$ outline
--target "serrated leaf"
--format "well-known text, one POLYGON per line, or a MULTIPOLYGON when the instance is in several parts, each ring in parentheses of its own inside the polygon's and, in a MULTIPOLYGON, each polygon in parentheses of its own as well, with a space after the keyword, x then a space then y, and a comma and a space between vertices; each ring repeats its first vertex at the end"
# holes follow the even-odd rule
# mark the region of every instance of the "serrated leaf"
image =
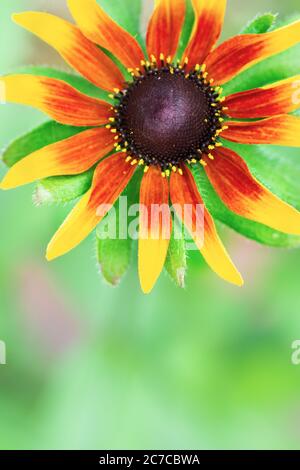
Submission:
MULTIPOLYGON (((97 246, 97 257, 101 271, 105 280, 110 284, 114 286, 118 284, 129 268, 133 244, 133 240, 128 234, 128 225, 132 219, 128 215, 128 211, 123 212, 123 204, 120 204, 120 198, 115 204, 111 211, 107 215, 100 224, 96 232, 97 246), (122 222, 126 233, 119 228, 122 222), (128 219, 123 221, 123 215, 128 219), (106 236, 104 239, 103 232, 106 236)), ((138 169, 127 187, 121 195, 122 198, 126 197, 127 210, 134 204, 139 203, 139 190, 142 173, 138 169)))
POLYGON ((175 216, 173 220, 173 228, 169 246, 166 260, 165 264, 165 268, 168 274, 178 287, 183 288, 185 287, 185 279, 187 264, 186 247, 185 242, 184 231, 181 224, 176 216, 175 216))
POLYGON ((245 236, 258 242, 267 245, 275 247, 298 247, 300 244, 300 237, 284 234, 263 225, 238 216, 227 208, 220 199, 209 181, 203 169, 200 165, 191 167, 195 180, 207 208, 213 217, 245 236))
POLYGON ((266 14, 258 15, 246 25, 243 29, 240 34, 260 34, 268 32, 275 24, 277 18, 277 14, 269 13, 264 13, 266 14))

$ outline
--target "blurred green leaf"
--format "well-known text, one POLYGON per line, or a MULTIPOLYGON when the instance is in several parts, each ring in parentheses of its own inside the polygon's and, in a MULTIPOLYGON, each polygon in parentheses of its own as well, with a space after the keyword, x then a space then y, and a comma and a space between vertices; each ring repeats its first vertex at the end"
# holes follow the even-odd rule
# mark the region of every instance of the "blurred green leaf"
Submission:
POLYGON ((185 243, 184 232, 181 224, 175 215, 173 222, 173 228, 165 264, 165 268, 168 274, 178 287, 183 288, 185 287, 185 278, 187 265, 186 254, 186 248, 185 243))
POLYGON ((246 26, 241 32, 241 34, 258 34, 265 33, 269 31, 271 27, 273 27, 276 21, 277 17, 277 15, 272 13, 267 13, 260 15, 260 14, 256 16, 253 20, 249 22, 246 26))
POLYGON ((216 193, 209 181, 203 169, 200 165, 191 167, 197 185, 207 208, 209 210, 213 217, 245 236, 258 242, 267 245, 277 247, 298 247, 300 244, 300 237, 284 234, 261 224, 243 218, 235 214, 225 206, 216 193))

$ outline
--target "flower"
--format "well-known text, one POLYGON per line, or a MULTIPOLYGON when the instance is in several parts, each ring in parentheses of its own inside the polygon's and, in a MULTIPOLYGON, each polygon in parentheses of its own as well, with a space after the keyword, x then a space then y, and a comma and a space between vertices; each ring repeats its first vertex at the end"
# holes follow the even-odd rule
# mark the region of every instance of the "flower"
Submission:
MULTIPOLYGON (((201 165, 221 200, 234 213, 285 233, 300 235, 300 213, 274 195, 252 175, 242 157, 226 146, 228 141, 249 144, 269 144, 300 147, 300 118, 290 114, 299 107, 299 100, 293 99, 293 84, 299 81, 299 75, 258 89, 222 96, 222 85, 249 67, 300 42, 300 20, 268 33, 238 35, 215 47, 221 32, 227 0, 192 0, 195 17, 194 25, 189 42, 181 58, 175 59, 185 16, 186 0, 157 0, 148 27, 146 39, 147 57, 136 39, 114 22, 94 0, 68 0, 69 9, 78 26, 47 13, 29 12, 14 15, 14 20, 56 49, 69 65, 95 85, 109 93, 113 103, 86 96, 63 81, 43 76, 23 75, 9 75, 2 78, 7 101, 34 106, 64 125, 85 126, 84 130, 74 136, 40 149, 15 164, 2 181, 1 189, 10 189, 48 176, 80 174, 96 165, 91 187, 73 209, 48 246, 46 259, 51 260, 68 252, 80 243, 97 225, 103 217, 97 210, 101 205, 114 204, 139 166, 144 169, 140 190, 140 204, 148 210, 156 204, 169 208, 169 201, 173 204, 179 218, 183 218, 184 206, 191 206, 191 217, 184 221, 207 263, 220 277, 236 285, 243 285, 243 280, 226 251, 217 233, 213 219, 203 202, 201 191, 193 178, 192 167, 201 165), (204 221, 204 239, 199 235, 196 222, 200 204, 204 221), (126 67, 131 77, 126 79, 117 62, 126 67), (103 50, 109 50, 117 60, 113 61, 103 50)), ((139 274, 143 292, 150 292, 163 269, 169 246, 171 217, 159 217, 154 228, 158 236, 153 236, 146 209, 140 211, 139 274)))

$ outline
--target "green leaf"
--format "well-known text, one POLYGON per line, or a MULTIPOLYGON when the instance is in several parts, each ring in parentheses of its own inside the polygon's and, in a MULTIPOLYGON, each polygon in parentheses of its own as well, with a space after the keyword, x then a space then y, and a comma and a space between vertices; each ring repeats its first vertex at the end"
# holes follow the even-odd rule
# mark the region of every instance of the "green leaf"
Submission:
MULTIPOLYGON (((10 167, 28 155, 44 147, 77 134, 87 128, 74 127, 62 125, 53 121, 49 121, 11 143, 3 153, 2 158, 5 164, 10 167)), ((37 205, 48 205, 52 203, 63 203, 68 202, 79 197, 89 189, 91 182, 94 169, 92 169, 84 173, 78 175, 50 177, 42 180, 38 183, 32 198, 37 205)))
POLYGON ((230 148, 238 153, 247 163, 252 174, 273 193, 286 202, 300 210, 300 193, 299 188, 300 170, 299 148, 294 148, 282 147, 267 145, 245 145, 232 143, 226 141, 226 147, 230 148))
POLYGON ((114 286, 118 285, 121 279, 126 273, 130 264, 132 248, 132 240, 128 239, 122 240, 117 238, 115 239, 101 239, 97 237, 97 257, 102 274, 105 280, 110 284, 114 286))
POLYGON ((191 167, 195 180, 207 208, 213 217, 245 236, 258 242, 267 245, 277 247, 298 247, 300 244, 300 237, 284 234, 274 230, 264 225, 243 218, 235 214, 227 208, 219 198, 209 181, 203 169, 200 165, 191 167))
POLYGON ((31 153, 44 147, 77 134, 85 130, 87 128, 67 126, 52 121, 48 121, 35 129, 12 142, 4 151, 2 155, 2 159, 7 166, 10 167, 31 153))
MULTIPOLYGON (((281 53, 264 60, 251 67, 240 74, 223 86, 224 92, 224 96, 237 92, 263 86, 300 74, 300 44, 299 44, 281 53)), ((278 26, 283 26, 290 23, 291 19, 290 20, 275 25, 278 26)), ((298 16, 292 19, 298 19, 298 16)))
POLYGON ((177 58, 181 58, 185 50, 190 38, 194 23, 195 16, 191 1, 192 0, 187 0, 186 3, 187 8, 185 20, 181 36, 177 53, 177 58))
MULTIPOLYGON (((299 181, 300 175, 299 149, 283 147, 234 144, 226 141, 225 145, 239 153, 247 163, 253 175, 275 194, 295 207, 300 209, 299 181)), ((281 53, 262 61, 243 72, 223 86, 225 95, 266 85, 300 73, 300 44, 281 53)), ((299 237, 285 235, 267 228, 260 224, 254 224, 230 213, 220 201, 218 209, 217 204, 217 196, 212 194, 212 198, 216 197, 214 201, 212 210, 217 218, 241 233, 262 243, 274 246, 299 246, 299 237)), ((271 23, 271 18, 258 17, 242 32, 254 32, 252 28, 260 28, 268 26, 268 22, 271 23)), ((276 22, 276 27, 284 26, 299 18, 294 17, 281 22, 276 22)), ((215 192, 210 186, 207 191, 215 192)), ((270 29, 275 29, 273 24, 270 29)), ((265 32, 261 28, 259 32, 265 32)), ((209 184, 204 180, 203 184, 209 184)))
POLYGON ((98 0, 99 5, 120 25, 129 32, 136 37, 139 36, 140 28, 140 23, 142 7, 142 0, 124 0, 120 1, 114 0, 98 0))
POLYGON ((110 101, 108 98, 108 93, 102 90, 94 85, 88 81, 83 77, 75 74, 69 73, 48 67, 44 66, 26 66, 19 68, 12 71, 10 73, 28 74, 48 77, 53 78, 64 81, 80 91, 85 94, 108 101, 110 101))
POLYGON ((74 200, 83 195, 91 187, 94 172, 94 168, 78 175, 50 177, 44 179, 37 183, 33 196, 33 200, 36 205, 48 205, 56 203, 66 203, 74 200))
POLYGON ((173 228, 165 264, 165 268, 168 274, 178 287, 185 288, 185 278, 187 265, 186 248, 185 242, 184 231, 181 224, 175 215, 173 222, 173 228))
POLYGON ((101 271, 105 280, 110 284, 114 286, 118 284, 127 271, 129 267, 132 255, 133 240, 128 234, 128 226, 132 218, 128 216, 128 209, 134 204, 139 203, 139 190, 142 172, 138 169, 127 187, 122 194, 122 203, 118 200, 110 212, 106 216, 100 224, 96 232, 97 244, 97 256, 101 271), (126 199, 127 208, 123 209, 124 196, 126 199), (123 216, 127 216, 127 220, 123 220, 123 216), (121 223, 124 230, 120 230, 121 223), (106 235, 105 239, 102 234, 106 235))
POLYGON ((267 13, 260 15, 260 14, 256 16, 253 20, 249 22, 246 26, 241 32, 240 34, 259 34, 268 32, 274 25, 276 21, 277 17, 277 15, 272 13, 267 13))

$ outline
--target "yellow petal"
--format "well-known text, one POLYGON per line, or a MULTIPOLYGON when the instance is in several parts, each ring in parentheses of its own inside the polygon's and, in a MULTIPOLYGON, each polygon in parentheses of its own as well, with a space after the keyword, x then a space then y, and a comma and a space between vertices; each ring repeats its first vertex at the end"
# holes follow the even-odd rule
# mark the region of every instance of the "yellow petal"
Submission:
POLYGON ((168 183, 166 179, 162 177, 160 169, 152 166, 144 176, 141 184, 140 195, 140 223, 138 264, 141 287, 144 293, 149 293, 153 288, 164 266, 168 249, 171 231, 171 220, 169 206, 169 192, 168 183))

